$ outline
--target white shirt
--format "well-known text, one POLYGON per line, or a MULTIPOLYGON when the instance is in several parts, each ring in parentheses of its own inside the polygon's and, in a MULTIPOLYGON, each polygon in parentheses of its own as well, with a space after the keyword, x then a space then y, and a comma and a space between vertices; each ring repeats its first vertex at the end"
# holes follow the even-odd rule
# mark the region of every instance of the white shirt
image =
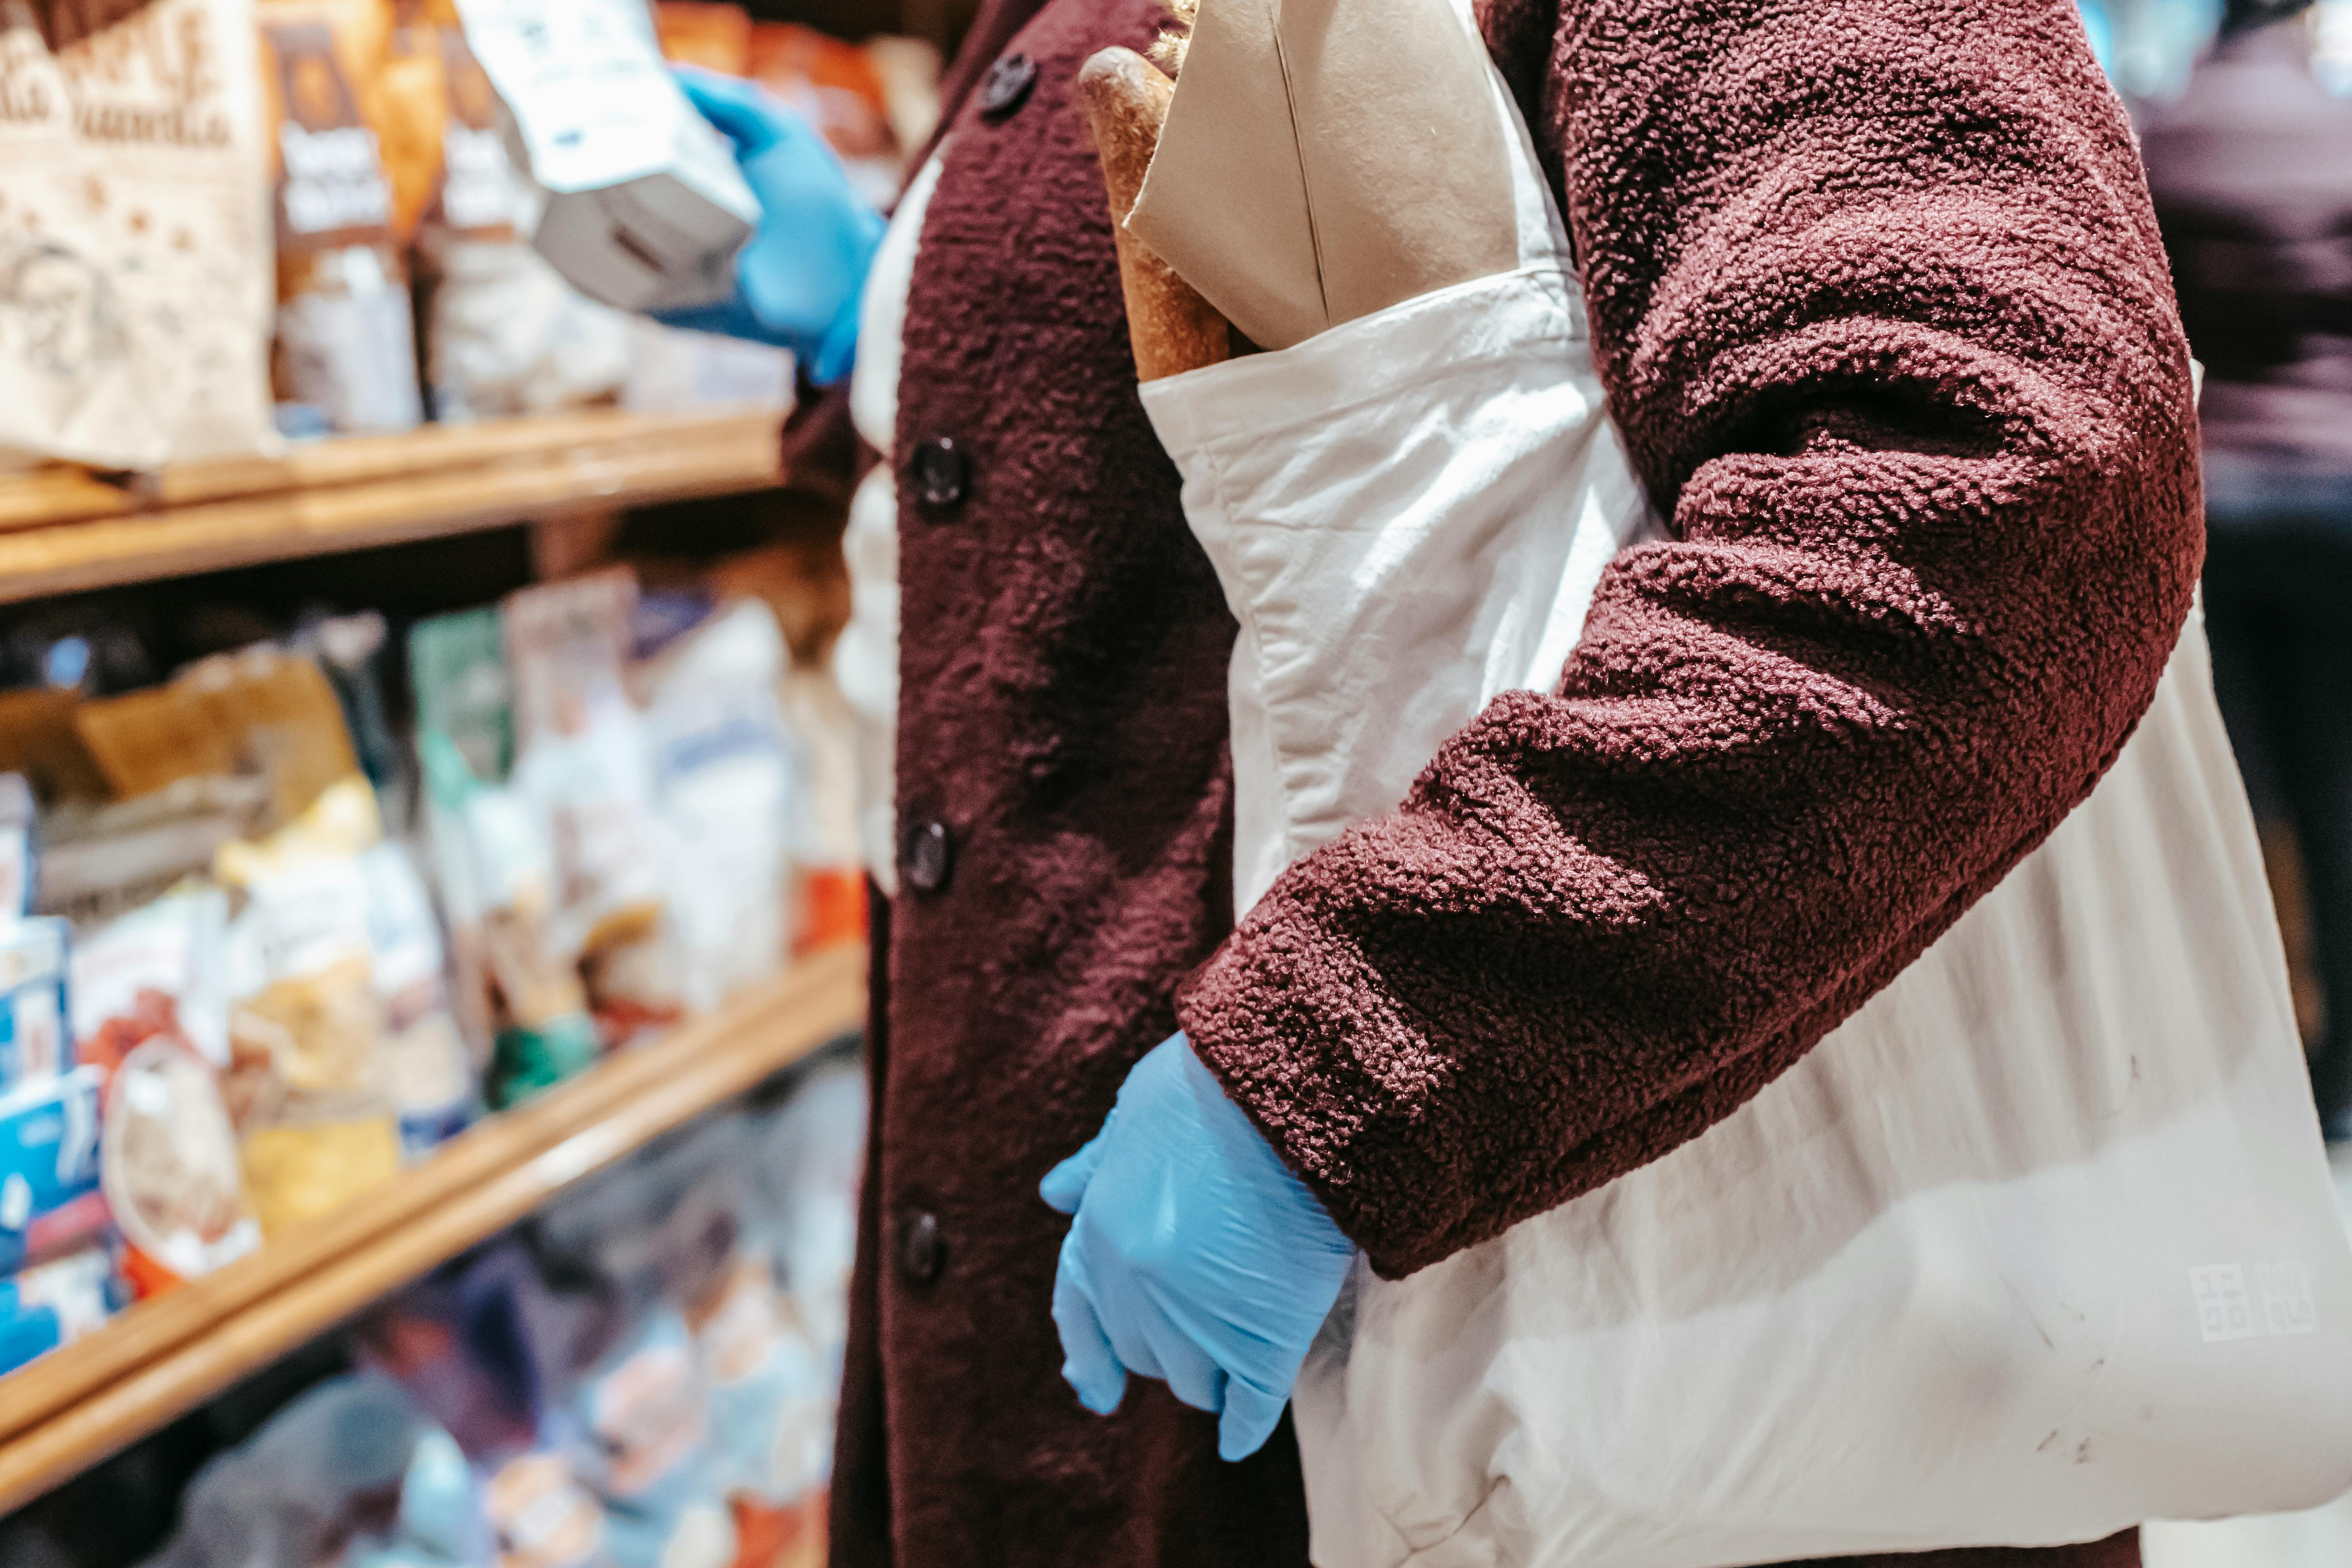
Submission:
POLYGON ((896 895, 895 750, 898 677, 899 591, 898 577, 897 499, 892 448, 897 419, 905 314, 924 216, 940 178, 944 144, 908 186, 894 215, 867 276, 849 403, 853 426, 883 458, 853 496, 843 547, 851 588, 851 615, 832 655, 835 678, 853 715, 856 733, 857 819, 860 850, 867 870, 886 894, 896 895))

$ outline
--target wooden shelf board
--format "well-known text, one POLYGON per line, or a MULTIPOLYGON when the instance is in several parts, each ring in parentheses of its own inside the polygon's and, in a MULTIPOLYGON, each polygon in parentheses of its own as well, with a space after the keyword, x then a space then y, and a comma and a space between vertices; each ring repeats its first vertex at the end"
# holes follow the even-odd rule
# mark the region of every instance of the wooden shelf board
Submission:
POLYGON ((428 427, 400 436, 336 439, 291 449, 284 456, 187 465, 119 483, 74 469, 47 469, 0 479, 0 603, 425 538, 593 509, 757 489, 781 481, 781 413, 770 409, 657 416, 599 410, 459 427, 428 427))
POLYGON ((517 1110, 486 1121, 394 1181, 213 1275, 135 1307, 95 1334, 0 1380, 0 1514, 18 1506, 100 1461, 409 1281, 528 1215, 558 1192, 655 1138, 732 1099, 864 1021, 864 951, 849 946, 817 954, 709 1017, 686 1025, 656 1044, 612 1058, 517 1110))

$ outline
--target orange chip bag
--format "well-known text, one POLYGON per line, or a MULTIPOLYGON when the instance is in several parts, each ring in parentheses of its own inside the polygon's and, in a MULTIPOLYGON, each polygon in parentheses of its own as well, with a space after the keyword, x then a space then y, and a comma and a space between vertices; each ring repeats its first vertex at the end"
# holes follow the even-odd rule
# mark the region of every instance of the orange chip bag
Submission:
POLYGON ((753 24, 742 5, 698 0, 662 0, 656 7, 656 27, 663 54, 671 60, 737 76, 747 74, 753 24))

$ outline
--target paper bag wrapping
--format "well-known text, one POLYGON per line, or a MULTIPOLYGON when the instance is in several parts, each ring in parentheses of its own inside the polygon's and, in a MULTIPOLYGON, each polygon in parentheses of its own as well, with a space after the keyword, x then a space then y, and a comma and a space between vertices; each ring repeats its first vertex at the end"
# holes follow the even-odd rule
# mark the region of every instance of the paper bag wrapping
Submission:
POLYGON ((1159 145, 1127 226, 1261 348, 1281 348, 1437 288, 1513 269, 1518 263, 1509 155, 1495 110, 1485 52, 1448 0, 1202 0, 1159 145))
POLYGON ((123 468, 255 449, 272 440, 266 368, 270 319, 270 264, 251 0, 154 0, 140 7, 45 5, 0 3, 0 449, 123 468))

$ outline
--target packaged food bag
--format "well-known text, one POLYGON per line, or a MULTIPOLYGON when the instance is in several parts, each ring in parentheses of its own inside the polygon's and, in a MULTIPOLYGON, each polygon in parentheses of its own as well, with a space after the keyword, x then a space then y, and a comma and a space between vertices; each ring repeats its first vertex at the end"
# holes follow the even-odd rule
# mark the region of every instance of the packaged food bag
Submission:
POLYGON ((100 1115, 103 1081, 96 1068, 86 1068, 26 1084, 0 1097, 0 1275, 16 1271, 29 1261, 61 1252, 97 1235, 105 1225, 103 1199, 100 1193, 100 1115))
POLYGON ((651 15, 640 0, 459 0, 467 38, 508 110, 519 161, 547 196, 533 241, 557 269, 589 297, 616 308, 642 311, 706 305, 726 297, 733 286, 733 259, 757 224, 760 206, 738 172, 731 146, 692 108, 661 57, 651 15))
POLYGON ((0 1089, 58 1076, 74 1065, 68 1011, 68 925, 59 918, 37 917, 0 921, 0 1089))
POLYGON ((665 919, 667 844, 654 797, 651 759, 643 722, 625 683, 636 584, 627 569, 616 569, 516 592, 502 605, 509 660, 515 684, 518 751, 512 779, 513 790, 545 821, 554 849, 557 882, 552 933, 557 948, 580 954, 592 1005, 610 1039, 675 1019, 681 1006, 674 944, 665 919))
POLYGON ((629 372, 630 318, 582 295, 532 247, 529 238, 540 195, 514 165, 499 127, 498 93, 457 26, 419 26, 404 31, 414 57, 432 53, 442 88, 433 101, 439 148, 437 184, 423 212, 415 249, 424 284, 425 360, 434 417, 446 423, 514 416, 608 401, 620 395, 629 372))
MULTIPOLYGON (((80 933, 70 945, 70 1024, 77 1059, 112 1071, 140 1045, 163 1035, 184 1042, 215 1070, 227 1064, 227 1006, 223 969, 228 915, 227 898, 218 888, 193 879, 142 906, 80 933)), ((206 847, 204 858, 208 864, 215 848, 206 847)))
POLYGON ((11 5, 0 17, 0 268, 11 281, 0 301, 0 449, 113 468, 152 469, 166 461, 257 450, 272 441, 266 363, 270 310, 263 150, 258 124, 252 0, 152 0, 93 30, 73 23, 74 7, 39 7, 11 5))
POLYGON ((403 1152, 416 1159, 465 1128, 471 1119, 475 1087, 467 1048, 448 1005, 442 942, 428 892, 405 846, 386 840, 371 847, 360 858, 368 888, 372 972, 385 1026, 379 1047, 385 1089, 398 1115, 403 1152))
POLYGON ((105 1107, 101 1149, 101 1178, 109 1206, 126 1245, 121 1272, 140 1298, 156 1295, 255 1250, 261 1243, 260 1226, 246 1195, 237 1140, 221 1099, 216 1070, 173 1031, 161 1030, 129 1052, 110 1076, 105 1107))
POLYGON ((180 1504, 178 1529, 147 1568, 248 1568, 332 1563, 361 1524, 398 1490, 426 1425, 421 1413, 397 1384, 376 1372, 362 1372, 329 1378, 299 1395, 244 1443, 215 1457, 189 1483, 180 1504))
POLYGON ((645 715, 657 807, 667 831, 667 910, 682 971, 680 988, 688 1007, 709 1011, 742 986, 775 973, 785 959, 790 931, 793 815, 807 808, 805 767, 784 721, 778 694, 788 657, 773 612, 762 602, 744 599, 681 637, 642 673, 649 701, 645 715))
POLYGON ((879 209, 895 202, 904 178, 907 150, 895 136, 888 84, 884 69, 868 47, 846 42, 803 24, 762 21, 752 26, 745 73, 793 108, 834 148, 860 194, 879 209))
POLYGON ((0 773, 0 918, 21 917, 34 911, 36 869, 35 836, 37 812, 34 794, 28 780, 21 773, 0 773))
POLYGON ((674 1307, 658 1307, 584 1381, 574 1401, 575 1418, 584 1437, 577 1468, 604 1504, 607 1521, 604 1552, 613 1568, 730 1568, 736 1553, 732 1519, 709 1465, 709 1394, 685 1321, 674 1307))
POLYGON ((479 1001, 491 1038, 482 1090, 492 1109, 504 1109, 580 1071, 594 1059, 602 1047, 572 950, 554 939, 557 864, 545 822, 514 789, 478 780, 446 733, 425 729, 418 741, 445 871, 444 895, 453 913, 453 937, 467 930, 478 966, 479 1001))
POLYGON ((749 13, 741 5, 702 0, 658 0, 654 8, 657 36, 664 57, 673 61, 733 76, 746 76, 753 27, 749 13))
POLYGON ((391 21, 385 0, 259 0, 266 95, 275 130, 274 181, 278 241, 278 312, 273 372, 278 400, 295 409, 281 421, 303 431, 384 432, 412 428, 423 417, 405 259, 394 236, 394 193, 376 131, 365 114, 361 89, 384 56, 391 21))
POLYGON ((362 857, 381 837, 375 802, 364 781, 355 775, 324 792, 306 814, 266 840, 226 845, 215 858, 215 878, 238 903, 228 935, 230 1063, 225 1091, 239 1135, 247 1186, 266 1234, 326 1212, 398 1173, 400 1153, 395 1114, 385 1088, 380 1049, 383 1013, 373 982, 370 890, 362 857))
POLYGON ((416 709, 416 732, 425 837, 446 932, 454 1012, 478 1067, 488 1060, 493 1037, 491 989, 483 937, 484 905, 476 883, 464 820, 465 802, 475 789, 504 784, 511 766, 513 752, 511 691, 504 661, 502 631, 495 610, 484 609, 420 620, 409 632, 406 655, 416 709), (431 763, 435 752, 442 753, 437 770, 431 763))
POLYGON ((606 1522, 603 1508, 560 1453, 541 1450, 521 1454, 493 1468, 483 1485, 485 1506, 494 1544, 496 1568, 591 1568, 603 1561, 606 1522))
POLYGON ((0 1373, 9 1372, 49 1350, 78 1340, 100 1328, 126 1302, 104 1247, 91 1246, 23 1270, 0 1282, 0 1373))

